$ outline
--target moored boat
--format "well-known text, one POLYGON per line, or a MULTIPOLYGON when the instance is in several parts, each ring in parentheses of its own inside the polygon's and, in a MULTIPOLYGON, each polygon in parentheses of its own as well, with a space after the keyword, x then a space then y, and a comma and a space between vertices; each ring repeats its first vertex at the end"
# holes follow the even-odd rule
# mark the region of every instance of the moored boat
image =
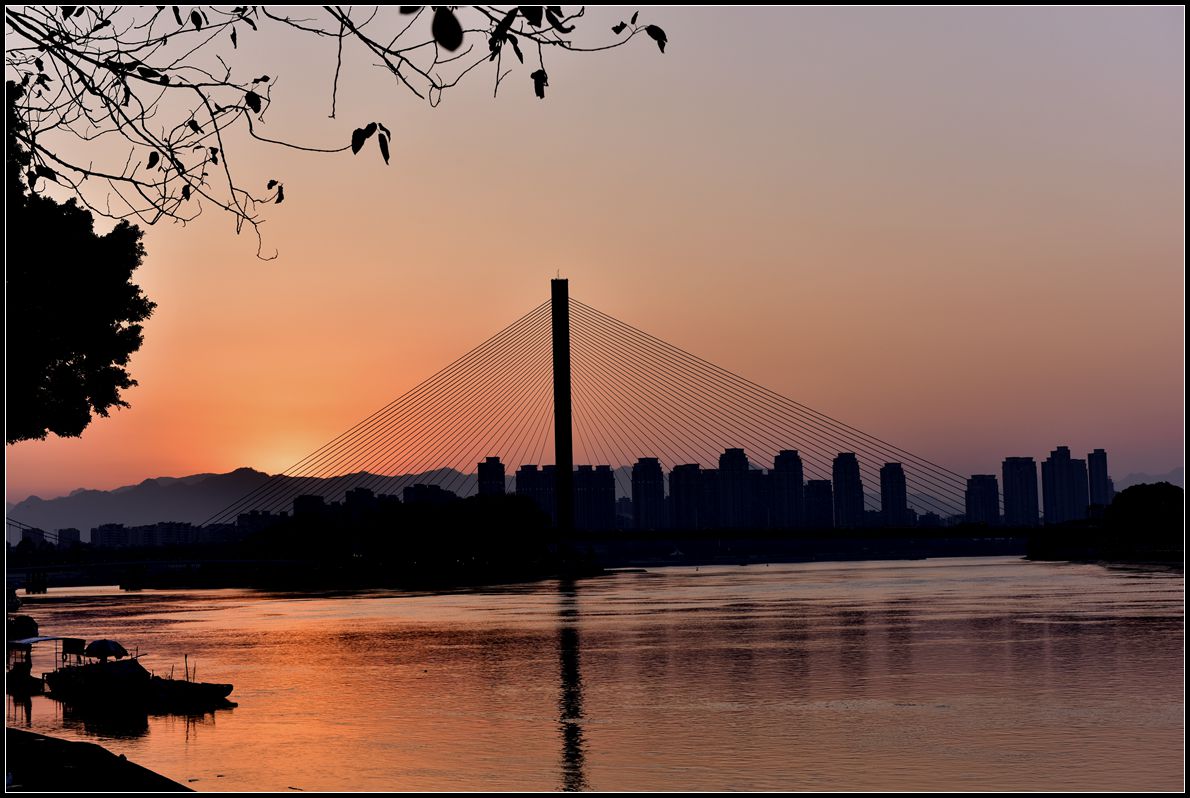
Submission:
POLYGON ((135 707, 155 712, 198 712, 234 706, 226 697, 233 691, 233 685, 224 683, 209 683, 160 677, 151 673, 139 662, 139 654, 131 655, 115 641, 98 640, 84 646, 85 641, 78 638, 41 637, 19 642, 30 644, 55 640, 58 668, 42 675, 50 697, 77 706, 95 705, 135 707))

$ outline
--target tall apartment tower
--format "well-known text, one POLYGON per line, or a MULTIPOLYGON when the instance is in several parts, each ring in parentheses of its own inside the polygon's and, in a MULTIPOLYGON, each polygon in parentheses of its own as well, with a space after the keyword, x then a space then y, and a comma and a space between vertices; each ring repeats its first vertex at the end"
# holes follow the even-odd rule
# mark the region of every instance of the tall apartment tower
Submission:
POLYGON ((771 503, 772 510, 771 522, 774 527, 780 529, 799 528, 804 525, 804 480, 803 463, 797 450, 781 450, 774 460, 774 466, 770 475, 771 503))
POLYGON ((1105 449, 1095 449, 1087 458, 1089 489, 1089 504, 1103 508, 1110 504, 1114 496, 1114 487, 1108 473, 1107 456, 1105 449))
POLYGON ((670 473, 669 483, 671 518, 673 528, 686 531, 705 528, 700 514, 701 498, 701 470, 699 464, 676 464, 670 473))
POLYGON ((575 509, 575 529, 608 531, 615 528, 615 486, 613 473, 609 465, 578 465, 574 473, 575 509))
POLYGON ((661 464, 657 458, 641 458, 633 465, 631 481, 635 528, 639 530, 655 530, 663 528, 665 504, 664 476, 661 464))
POLYGON ((728 448, 719 456, 720 522, 723 528, 738 529, 753 526, 753 490, 754 484, 751 478, 749 461, 744 450, 739 448, 728 448))
POLYGON ((855 453, 846 452, 838 454, 834 460, 832 469, 834 502, 834 521, 836 527, 854 529, 862 527, 864 523, 864 496, 859 464, 855 453))
POLYGON ((974 524, 984 524, 990 526, 998 526, 1000 521, 999 500, 999 489, 996 477, 992 475, 973 475, 967 481, 965 496, 966 514, 966 522, 974 524))
POLYGON ((1085 460, 1071 458, 1069 447, 1061 446, 1056 448, 1042 464, 1043 505, 1046 525, 1086 519, 1090 500, 1085 460))
POLYGON ((1004 524, 1010 527, 1036 527, 1039 523, 1039 514, 1037 472, 1036 463, 1032 457, 1007 457, 1002 464, 1002 472, 1004 503, 1004 524))
POLYGON ((806 525, 812 529, 830 529, 834 527, 834 506, 831 480, 811 480, 806 482, 804 495, 805 503, 806 525))
POLYGON ((881 513, 883 525, 889 527, 901 527, 909 525, 910 521, 907 497, 907 487, 905 473, 901 463, 885 463, 880 470, 881 502, 881 513))
POLYGON ((503 496, 505 492, 505 468, 499 457, 487 457, 484 462, 479 463, 477 467, 478 481, 478 495, 483 496, 503 496))

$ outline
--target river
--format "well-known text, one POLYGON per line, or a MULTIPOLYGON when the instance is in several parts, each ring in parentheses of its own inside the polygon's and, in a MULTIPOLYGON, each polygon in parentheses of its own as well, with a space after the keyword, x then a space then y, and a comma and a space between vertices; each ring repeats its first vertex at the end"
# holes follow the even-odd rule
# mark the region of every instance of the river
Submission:
MULTIPOLYGON (((198 717, 109 718, 80 715, 45 697, 7 704, 7 724, 67 738, 93 741, 197 790, 244 790, 1175 790, 1184 782, 1184 575, 1174 572, 991 558, 662 568, 562 583, 555 581, 430 594, 377 591, 298 596, 240 590, 122 592, 114 588, 71 588, 29 598, 24 609, 41 623, 42 634, 118 639, 159 674, 195 665, 199 681, 233 682, 237 707, 198 717)), ((34 670, 49 670, 51 653, 34 670)))

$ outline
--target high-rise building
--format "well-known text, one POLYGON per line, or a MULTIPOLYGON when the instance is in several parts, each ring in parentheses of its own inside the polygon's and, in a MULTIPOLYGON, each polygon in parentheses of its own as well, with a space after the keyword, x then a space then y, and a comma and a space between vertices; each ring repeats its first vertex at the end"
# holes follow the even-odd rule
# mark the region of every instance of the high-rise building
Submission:
POLYGON ((810 480, 805 483, 804 492, 806 527, 813 529, 829 529, 834 527, 834 507, 832 485, 831 480, 810 480))
POLYGON ((721 504, 719 472, 717 469, 703 469, 700 474, 699 524, 701 529, 716 529, 724 527, 721 520, 721 504))
POLYGON ((743 449, 729 447, 719 458, 720 521, 723 528, 738 529, 755 526, 753 515, 754 508, 753 483, 750 473, 750 465, 743 449))
POLYGON ((998 526, 1000 521, 999 500, 999 489, 996 477, 992 475, 973 475, 967 481, 965 496, 966 512, 966 522, 973 524, 982 524, 990 526, 998 526))
POLYGON ((1036 527, 1039 522, 1037 471, 1036 463, 1032 457, 1008 457, 1003 461, 1002 470, 1004 505, 1004 524, 1010 527, 1036 527))
POLYGON ((664 473, 658 458, 641 458, 633 465, 631 481, 635 528, 639 530, 658 530, 664 527, 665 496, 664 489, 664 473))
POLYGON ((1071 459, 1069 447, 1061 446, 1056 448, 1042 464, 1042 481, 1045 524, 1055 524, 1087 518, 1089 498, 1086 464, 1082 459, 1071 459))
POLYGON ((855 453, 846 452, 838 454, 834 460, 832 469, 834 502, 834 519, 836 528, 860 529, 864 523, 864 496, 859 464, 855 453))
POLYGON ((574 475, 575 507, 575 523, 577 529, 605 531, 615 529, 615 486, 613 473, 609 465, 578 465, 574 475))
POLYGON ((803 465, 799 452, 795 450, 781 450, 776 457, 770 477, 771 523, 774 528, 783 529, 799 528, 804 525, 804 481, 803 465))
POLYGON ((880 473, 881 497, 881 522, 888 527, 904 527, 910 525, 910 516, 908 507, 906 478, 902 464, 897 462, 883 464, 880 473))
POLYGON ((484 462, 479 463, 477 467, 478 495, 483 496, 503 496, 505 492, 505 469, 499 457, 487 457, 484 462))
POLYGON ((539 470, 537 464, 524 464, 517 470, 514 487, 516 495, 530 498, 540 510, 550 516, 552 522, 556 514, 554 491, 555 466, 544 466, 539 470))
POLYGON ((1089 504, 1101 508, 1110 505, 1114 497, 1114 487, 1108 473, 1107 458, 1105 449, 1096 449, 1087 456, 1089 491, 1089 504))
POLYGON ((1089 517, 1089 507, 1090 503, 1089 492, 1089 484, 1086 459, 1071 459, 1072 481, 1074 496, 1075 519, 1085 519, 1089 517))
POLYGON ((703 528, 700 520, 701 470, 699 464, 681 464, 674 467, 669 476, 669 491, 672 527, 678 530, 695 530, 703 528))

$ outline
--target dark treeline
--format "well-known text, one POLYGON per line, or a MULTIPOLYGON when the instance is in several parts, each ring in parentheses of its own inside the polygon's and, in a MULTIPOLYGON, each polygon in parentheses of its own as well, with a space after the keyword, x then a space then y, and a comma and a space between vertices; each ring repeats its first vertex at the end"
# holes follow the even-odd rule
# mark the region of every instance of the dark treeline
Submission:
POLYGON ((1179 563, 1184 562, 1185 534, 1185 492, 1183 488, 1167 482, 1134 485, 1117 494, 1100 519, 1073 521, 1036 530, 1029 537, 1028 555, 1031 559, 1179 563))

